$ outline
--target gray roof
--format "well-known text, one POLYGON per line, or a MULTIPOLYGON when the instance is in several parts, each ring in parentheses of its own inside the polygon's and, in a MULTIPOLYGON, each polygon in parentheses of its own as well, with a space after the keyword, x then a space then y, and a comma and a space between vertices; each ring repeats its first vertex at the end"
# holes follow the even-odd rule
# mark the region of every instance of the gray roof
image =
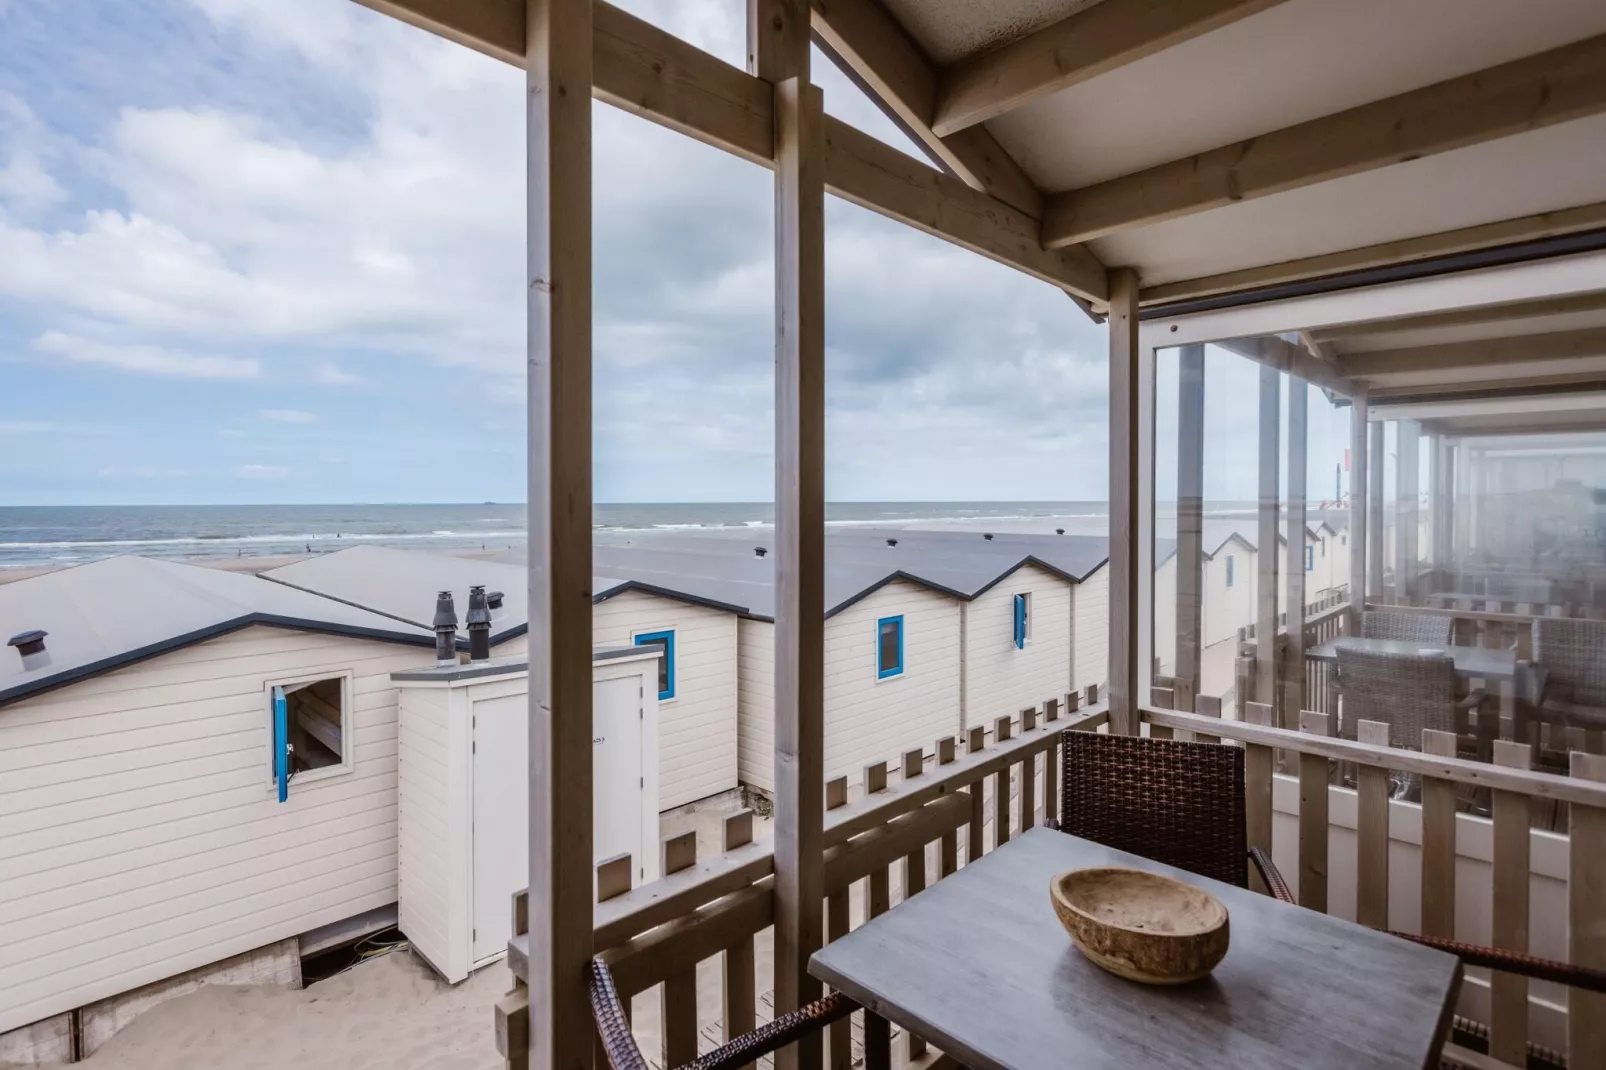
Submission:
POLYGON ((423 645, 433 643, 433 631, 237 572, 123 555, 0 585, 0 631, 6 636, 36 629, 45 630, 48 664, 26 669, 16 648, 0 648, 0 705, 246 626, 260 624, 423 645))

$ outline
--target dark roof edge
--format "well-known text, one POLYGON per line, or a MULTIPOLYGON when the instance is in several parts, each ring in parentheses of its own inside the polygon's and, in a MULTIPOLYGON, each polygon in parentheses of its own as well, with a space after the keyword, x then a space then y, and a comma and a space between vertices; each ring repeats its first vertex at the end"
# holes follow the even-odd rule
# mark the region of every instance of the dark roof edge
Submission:
POLYGON ((686 603, 733 613, 739 616, 767 620, 771 618, 753 613, 749 607, 739 606, 635 580, 626 580, 616 585, 593 594, 593 605, 631 591, 651 594, 686 603))

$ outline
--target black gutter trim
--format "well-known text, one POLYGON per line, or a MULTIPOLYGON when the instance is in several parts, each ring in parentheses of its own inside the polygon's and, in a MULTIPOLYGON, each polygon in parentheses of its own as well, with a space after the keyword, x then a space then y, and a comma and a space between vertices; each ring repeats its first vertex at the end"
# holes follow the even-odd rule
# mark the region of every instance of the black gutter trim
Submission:
POLYGON ((1151 307, 1139 310, 1140 321, 1180 317, 1197 313, 1249 306, 1292 298, 1316 295, 1388 283, 1551 258, 1606 249, 1606 229, 1598 229, 1366 269, 1151 307))
POLYGON ((418 646, 433 646, 433 636, 413 636, 348 625, 342 625, 268 614, 252 613, 81 666, 70 670, 0 691, 0 706, 60 688, 115 669, 124 667, 210 639, 255 625, 418 646))
POLYGON ((739 606, 681 592, 634 580, 626 580, 620 584, 593 595, 593 604, 598 604, 606 600, 631 591, 647 593, 686 603, 730 612, 739 616, 751 616, 750 607, 739 606))

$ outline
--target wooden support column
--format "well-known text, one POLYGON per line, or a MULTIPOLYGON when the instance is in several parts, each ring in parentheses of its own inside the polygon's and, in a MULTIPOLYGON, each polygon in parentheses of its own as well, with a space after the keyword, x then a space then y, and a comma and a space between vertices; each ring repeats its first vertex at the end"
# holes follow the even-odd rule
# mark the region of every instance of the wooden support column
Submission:
POLYGON ((527 166, 527 328, 529 604, 528 907, 529 1065, 536 1070, 589 1070, 594 1033, 584 979, 592 954, 593 901, 592 624, 591 160, 592 10, 590 0, 529 0, 526 8, 527 166))
POLYGON ((1202 645, 1203 540, 1202 534, 1205 376, 1204 345, 1181 346, 1179 362, 1177 473, 1176 655, 1174 709, 1191 710, 1200 691, 1200 664, 1202 645))
POLYGON ((1397 604, 1409 604, 1414 593, 1418 558, 1417 549, 1419 445, 1420 431, 1417 422, 1402 420, 1397 423, 1396 446, 1396 503, 1395 574, 1394 594, 1397 604))
POLYGON ((1138 627, 1141 609, 1137 568, 1140 527, 1140 431, 1138 284, 1136 273, 1125 268, 1109 271, 1110 309, 1108 320, 1110 392, 1109 445, 1109 673, 1108 684, 1109 732, 1117 734, 1138 734, 1138 627))
POLYGON ((1257 607, 1255 700, 1276 707, 1279 568, 1278 554, 1280 509, 1278 448, 1281 401, 1279 371, 1263 364, 1260 369, 1259 408, 1259 497, 1257 563, 1257 607))
POLYGON ((1350 634, 1359 636, 1367 589, 1367 559, 1369 543, 1368 419, 1370 410, 1366 396, 1363 391, 1352 398, 1351 420, 1350 503, 1348 523, 1350 634))
MULTIPOLYGON (((809 78, 809 18, 806 4, 785 0, 750 0, 749 36, 755 73, 775 84, 776 479, 775 626, 775 854, 774 1005, 778 1016, 819 997, 822 986, 807 973, 808 959, 823 942, 823 689, 825 382, 824 355, 824 120, 821 93, 809 78)), ((776 1053, 777 1070, 816 1070, 822 1063, 821 1037, 817 1032, 776 1053)))
POLYGON ((1287 564, 1285 603, 1288 636, 1282 682, 1282 727, 1298 730, 1300 716, 1306 705, 1304 655, 1305 651, 1304 610, 1307 598, 1306 541, 1307 499, 1307 424, 1309 383, 1292 375, 1288 380, 1287 493, 1287 564))
POLYGON ((1369 427, 1367 494, 1368 494, 1366 543, 1367 547, 1366 593, 1370 598, 1381 599, 1384 595, 1383 575, 1386 551, 1384 519, 1385 425, 1381 422, 1373 422, 1369 427))

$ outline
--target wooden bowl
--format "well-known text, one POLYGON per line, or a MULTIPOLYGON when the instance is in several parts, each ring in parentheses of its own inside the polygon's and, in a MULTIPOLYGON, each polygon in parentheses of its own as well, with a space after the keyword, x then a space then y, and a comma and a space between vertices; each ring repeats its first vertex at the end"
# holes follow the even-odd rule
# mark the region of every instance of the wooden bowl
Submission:
POLYGON ((1097 965, 1124 978, 1148 984, 1178 984, 1204 977, 1219 964, 1229 948, 1229 912, 1215 896, 1195 886, 1161 875, 1128 868, 1107 867, 1076 870, 1060 874, 1051 881, 1051 898, 1056 914, 1078 948, 1097 965))

